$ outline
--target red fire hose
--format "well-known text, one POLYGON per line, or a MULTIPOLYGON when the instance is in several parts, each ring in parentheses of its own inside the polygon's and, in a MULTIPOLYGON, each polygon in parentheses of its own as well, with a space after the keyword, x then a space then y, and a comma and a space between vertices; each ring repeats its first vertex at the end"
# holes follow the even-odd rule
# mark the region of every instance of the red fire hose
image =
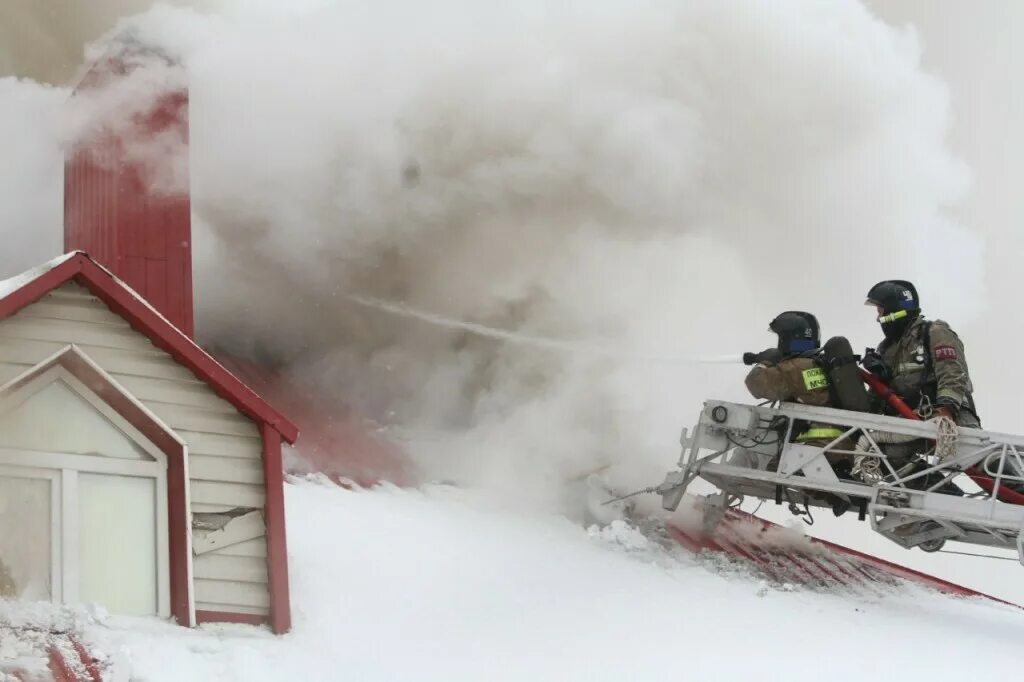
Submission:
MULTIPOLYGON (((885 400, 889 406, 904 418, 921 421, 921 417, 913 410, 883 381, 873 374, 862 368, 858 368, 861 379, 877 395, 885 400)), ((995 481, 989 476, 975 466, 965 472, 976 484, 988 493, 991 494, 995 488, 995 481)), ((1001 486, 997 496, 1002 501, 1014 504, 1024 505, 1024 495, 1008 488, 1001 486)))
POLYGON ((916 420, 921 420, 920 416, 905 403, 900 396, 895 393, 885 382, 875 375, 862 368, 858 368, 859 372, 861 378, 875 394, 882 398, 898 413, 905 418, 916 420))

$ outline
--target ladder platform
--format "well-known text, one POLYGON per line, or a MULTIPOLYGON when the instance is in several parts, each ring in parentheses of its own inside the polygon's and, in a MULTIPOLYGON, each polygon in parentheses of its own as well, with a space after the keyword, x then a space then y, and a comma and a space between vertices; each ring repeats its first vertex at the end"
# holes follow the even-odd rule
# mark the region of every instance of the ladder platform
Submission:
POLYGON ((869 519, 873 529, 903 547, 935 552, 948 541, 1016 550, 1024 565, 1024 437, 970 428, 960 428, 953 455, 939 462, 933 450, 938 428, 933 423, 872 414, 786 403, 779 406, 758 406, 722 401, 707 401, 692 432, 684 429, 678 470, 669 473, 659 489, 665 509, 675 510, 689 485, 699 476, 720 489, 714 504, 724 511, 732 500, 748 496, 789 505, 794 512, 809 513, 810 506, 855 511, 861 519, 869 519), (795 442, 795 435, 807 423, 828 424, 843 433, 830 441, 795 442), (853 461, 873 472, 871 476, 850 473, 853 461), (899 457, 889 452, 897 441, 901 445, 899 457))

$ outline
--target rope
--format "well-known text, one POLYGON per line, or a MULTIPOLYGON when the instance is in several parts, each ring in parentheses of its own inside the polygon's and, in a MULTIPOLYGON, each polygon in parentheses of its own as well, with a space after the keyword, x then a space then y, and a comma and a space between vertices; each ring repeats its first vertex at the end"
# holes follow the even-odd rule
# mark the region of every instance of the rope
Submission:
POLYGON ((851 470, 852 474, 857 476, 864 482, 873 485, 880 483, 884 477, 882 470, 881 459, 877 457, 872 457, 865 455, 856 455, 854 461, 854 465, 851 470))
POLYGON ((940 462, 950 459, 956 455, 959 435, 959 430, 957 424, 950 418, 943 415, 932 420, 936 425, 938 434, 936 442, 936 454, 940 462))
MULTIPOLYGON (((862 481, 871 485, 875 485, 881 482, 887 475, 882 466, 882 457, 871 454, 872 449, 870 440, 863 434, 856 443, 855 450, 870 454, 855 455, 851 473, 860 477, 862 481)), ((882 445, 902 444, 918 440, 917 436, 880 431, 872 433, 872 437, 877 444, 882 445)))

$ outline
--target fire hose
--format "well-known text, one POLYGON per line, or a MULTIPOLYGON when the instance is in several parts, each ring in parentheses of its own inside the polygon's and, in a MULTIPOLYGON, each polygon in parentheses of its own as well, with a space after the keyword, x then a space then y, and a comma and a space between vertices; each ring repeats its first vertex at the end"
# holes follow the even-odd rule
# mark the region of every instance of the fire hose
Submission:
MULTIPOLYGON (((869 388, 873 392, 884 400, 895 411, 904 418, 921 421, 921 416, 916 412, 880 378, 864 369, 859 367, 859 376, 869 388)), ((965 472, 972 480, 987 493, 992 494, 995 489, 995 481, 976 466, 971 466, 965 472)), ((997 497, 1002 501, 1014 504, 1024 505, 1024 495, 1006 487, 1000 487, 997 497)), ((877 464, 880 460, 872 460, 877 464)), ((884 439, 879 439, 886 443, 884 439)))
MULTIPOLYGON (((873 392, 884 400, 895 412, 906 419, 921 420, 920 416, 897 394, 881 379, 863 368, 858 368, 860 378, 864 381, 873 392)), ((880 483, 885 475, 882 468, 882 459, 865 454, 857 456, 854 463, 853 472, 866 482, 874 484, 880 483)), ((856 450, 864 452, 871 452, 872 441, 887 445, 907 443, 917 440, 917 436, 884 432, 875 432, 870 439, 867 435, 861 435, 856 444, 856 450)))

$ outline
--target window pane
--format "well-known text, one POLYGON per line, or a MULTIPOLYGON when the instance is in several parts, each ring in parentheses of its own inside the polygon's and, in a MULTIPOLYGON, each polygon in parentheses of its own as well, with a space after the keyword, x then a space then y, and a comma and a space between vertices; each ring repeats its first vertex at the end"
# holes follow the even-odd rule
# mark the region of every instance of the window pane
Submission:
POLYGON ((51 482, 46 479, 22 477, 0 473, 0 596, 31 600, 50 600, 51 594, 51 482))
POLYGON ((80 473, 78 477, 80 540, 80 602, 101 604, 112 613, 128 615, 150 615, 158 612, 157 575, 157 557, 156 480, 148 478, 80 473))
POLYGON ((79 454, 97 454, 102 456, 135 459, 152 459, 91 404, 74 391, 63 381, 58 380, 44 388, 9 413, 0 416, 0 447, 79 454))

